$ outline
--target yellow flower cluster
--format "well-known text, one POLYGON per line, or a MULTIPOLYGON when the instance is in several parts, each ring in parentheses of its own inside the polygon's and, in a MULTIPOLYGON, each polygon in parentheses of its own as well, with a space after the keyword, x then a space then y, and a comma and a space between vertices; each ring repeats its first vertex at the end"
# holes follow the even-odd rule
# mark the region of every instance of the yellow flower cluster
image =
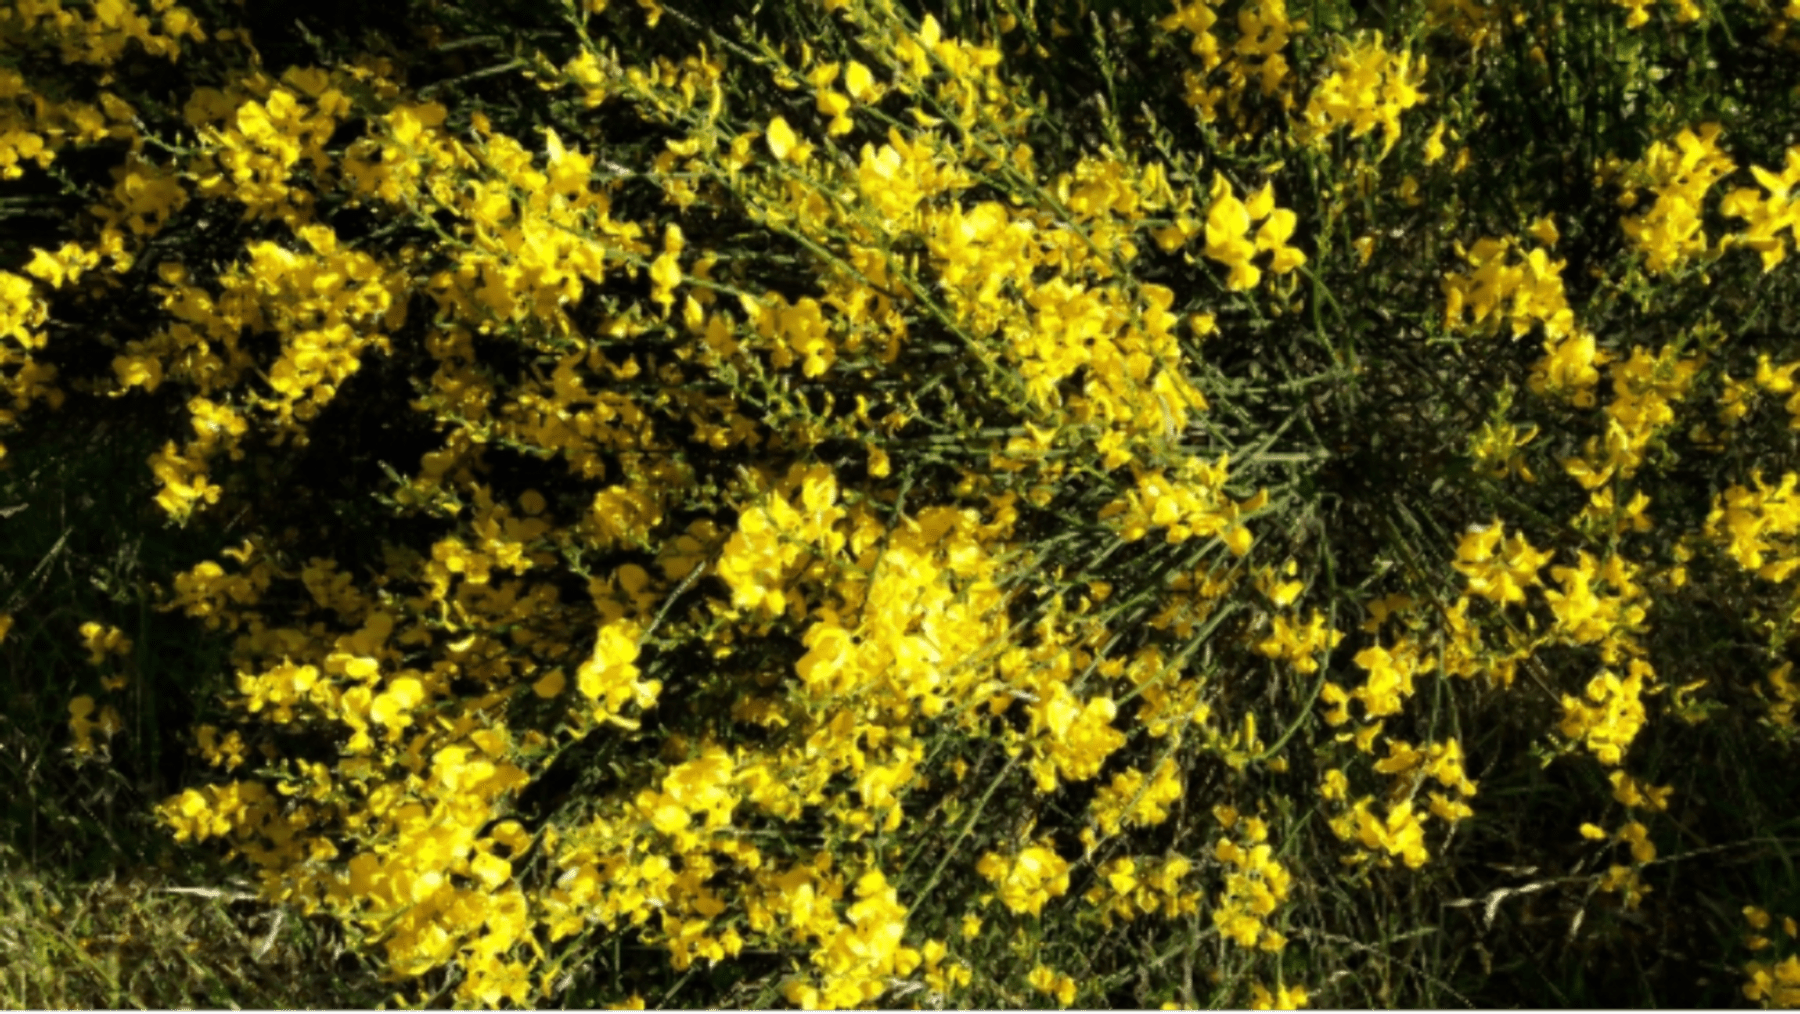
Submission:
POLYGON ((1458 546, 1455 569, 1467 579, 1469 593, 1488 599, 1502 606, 1524 601, 1526 589, 1539 583, 1538 571, 1550 561, 1552 554, 1532 547, 1521 533, 1506 537, 1503 523, 1497 520, 1487 525, 1473 526, 1463 536, 1458 546))
POLYGON ((165 0, 152 3, 148 14, 130 0, 100 0, 86 9, 67 9, 60 0, 34 0, 12 6, 0 16, 0 35, 10 47, 33 35, 53 41, 63 62, 107 66, 118 62, 134 42, 148 55, 175 61, 180 57, 183 39, 203 43, 208 37, 191 11, 165 0))
POLYGON ((1756 689, 1759 696, 1763 696, 1768 704, 1768 720, 1781 728, 1794 730, 1796 714, 1800 711, 1800 682, 1791 678, 1794 663, 1786 662, 1767 674, 1768 692, 1759 685, 1756 689))
POLYGON ((1777 485, 1766 484, 1759 470, 1751 476, 1754 489, 1734 484, 1716 498, 1706 521, 1706 533, 1743 569, 1757 574, 1761 579, 1779 584, 1787 581, 1800 567, 1800 496, 1795 495, 1800 476, 1793 472, 1786 473, 1777 485))
MULTIPOLYGON (((1625 24, 1628 29, 1634 30, 1641 27, 1649 21, 1649 11, 1655 0, 1612 0, 1616 5, 1629 11, 1625 24)), ((1687 24, 1699 21, 1703 15, 1702 9, 1691 0, 1669 0, 1675 8, 1677 23, 1687 24)))
POLYGON ((1615 765, 1624 760, 1625 750, 1643 727, 1643 694, 1656 689, 1656 672, 1642 659, 1632 659, 1624 679, 1604 669, 1589 682, 1585 698, 1562 694, 1562 723, 1559 731, 1566 737, 1584 742, 1602 764, 1615 765))
POLYGON ((1212 911, 1213 923, 1223 937, 1242 947, 1278 952, 1285 948, 1288 938, 1267 924, 1269 919, 1287 898, 1292 880, 1288 871, 1274 856, 1266 823, 1260 818, 1239 816, 1232 807, 1215 807, 1214 814, 1225 833, 1215 844, 1213 854, 1227 869, 1225 886, 1212 911))
POLYGON ((236 770, 244 765, 246 745, 239 730, 232 730, 221 739, 217 726, 206 724, 195 729, 196 739, 201 755, 211 766, 224 768, 228 772, 236 770))
POLYGON ((1205 229, 1205 255, 1226 265, 1231 270, 1225 287, 1232 292, 1254 288, 1261 279, 1261 270, 1249 262, 1264 251, 1271 255, 1269 270, 1275 275, 1287 275, 1306 262, 1305 254, 1288 244, 1295 226, 1297 216, 1290 210, 1276 207, 1272 184, 1266 184, 1245 202, 1239 200, 1223 175, 1215 175, 1205 229), (1257 232, 1253 239, 1248 234, 1253 225, 1257 232))
POLYGON ((1437 662, 1422 655, 1420 645, 1410 640, 1402 640, 1386 648, 1376 643, 1358 652, 1352 661, 1368 674, 1366 681, 1354 690, 1347 691, 1334 681, 1325 681, 1319 700, 1330 710, 1324 717, 1329 725, 1341 725, 1349 720, 1348 703, 1353 700, 1362 702, 1365 721, 1376 721, 1375 726, 1368 726, 1358 739, 1358 747, 1367 750, 1369 730, 1379 727, 1381 718, 1401 713, 1405 703, 1415 692, 1415 678, 1434 669, 1437 662))
POLYGON ((1750 412, 1750 398, 1757 393, 1789 396, 1784 407, 1790 418, 1788 425, 1790 429, 1800 429, 1800 388, 1795 384, 1794 375, 1800 368, 1800 361, 1792 361, 1776 367, 1768 354, 1759 355, 1754 375, 1744 380, 1732 380, 1726 374, 1720 420, 1732 426, 1750 412))
POLYGON ((1185 856, 1177 854, 1157 859, 1121 856, 1099 865, 1097 882, 1082 897, 1100 910, 1104 924, 1110 929, 1115 919, 1129 922, 1142 915, 1157 915, 1171 920, 1197 912, 1204 899, 1202 893, 1181 882, 1195 867, 1185 856))
POLYGON ((909 975, 924 960, 921 951, 900 944, 906 929, 906 908, 897 903, 897 893, 877 870, 858 877, 855 887, 857 901, 846 908, 847 923, 830 920, 835 924, 828 933, 820 935, 811 961, 819 968, 821 985, 815 987, 798 978, 790 980, 785 989, 788 1000, 805 1009, 839 1009, 867 1004, 887 991, 890 978, 909 975))
POLYGON ((261 782, 236 782, 223 785, 209 785, 200 790, 190 789, 163 804, 160 816, 172 827, 177 841, 194 840, 203 841, 211 837, 223 837, 245 823, 266 823, 272 818, 271 794, 261 782))
POLYGON ((1703 123, 1697 132, 1684 128, 1671 143, 1655 141, 1640 160, 1627 168, 1623 179, 1627 187, 1620 197, 1620 205, 1630 211, 1641 201, 1636 189, 1647 188, 1655 197, 1654 203, 1639 215, 1621 217, 1621 225, 1634 246, 1646 255, 1646 267, 1654 274, 1670 274, 1709 248, 1701 220, 1702 203, 1710 187, 1736 170, 1736 164, 1717 147, 1722 128, 1719 123, 1703 123))
MULTIPOLYGON (((1759 958, 1745 963, 1743 970, 1747 978, 1742 987, 1744 998, 1761 1004, 1764 1009, 1793 1009, 1800 1006, 1800 955, 1791 954, 1777 962, 1759 958)), ((1754 953, 1767 952, 1775 943, 1770 938, 1772 917, 1765 909, 1750 904, 1741 910, 1748 928, 1744 942, 1747 949, 1754 953)), ((1800 937, 1800 926, 1793 917, 1783 917, 1780 924, 1783 935, 1790 945, 1800 937)))
POLYGON ((1590 554, 1581 550, 1575 567, 1554 566, 1551 571, 1561 590, 1545 590, 1545 598, 1556 622, 1554 636, 1568 644, 1598 645, 1603 660, 1612 665, 1630 645, 1629 636, 1640 631, 1646 616, 1645 600, 1648 594, 1634 580, 1636 568, 1616 553, 1597 563, 1590 554))
POLYGON ((1028 983, 1035 990, 1055 999, 1060 1006, 1065 1007, 1072 1005, 1077 994, 1077 984, 1074 979, 1066 974, 1057 972, 1046 966, 1038 965, 1028 974, 1028 983))
POLYGON ((1520 426, 1505 420, 1492 420, 1470 437, 1467 452, 1480 471, 1492 478, 1503 479, 1516 475, 1527 482, 1537 482, 1521 450, 1539 435, 1539 429, 1536 425, 1520 426))
POLYGON ((1786 154, 1785 166, 1779 175, 1760 166, 1752 166, 1750 171, 1764 192, 1741 187, 1727 194, 1720 203, 1720 214, 1746 220, 1749 229, 1730 238, 1731 244, 1749 248, 1759 253, 1766 273, 1785 259, 1787 247, 1780 234, 1785 230, 1796 242, 1800 242, 1800 209, 1789 193, 1800 181, 1800 149, 1790 148, 1786 154))
POLYGON ((1338 51, 1332 56, 1332 71, 1310 95, 1304 114, 1303 137, 1315 144, 1323 143, 1333 132, 1348 126, 1351 138, 1361 138, 1379 126, 1383 133, 1382 159, 1391 151, 1401 136, 1401 115, 1426 99, 1420 88, 1428 68, 1428 61, 1405 48, 1396 53, 1386 48, 1382 32, 1376 31, 1338 40, 1338 51))
POLYGON ((1259 982, 1252 984, 1251 1010, 1298 1010, 1306 1008, 1310 1001, 1308 991, 1301 985, 1286 986, 1278 983, 1273 991, 1259 982))
POLYGON ((119 628, 92 621, 81 624, 79 631, 84 647, 89 653, 88 664, 97 666, 102 664, 108 655, 128 656, 133 648, 133 641, 119 628))
MULTIPOLYGON (((0 383, 11 399, 8 406, 0 408, 0 425, 12 425, 36 402, 42 402, 54 409, 63 403, 63 392, 54 383, 58 373, 53 365, 37 362, 32 352, 45 346, 48 337, 39 329, 45 324, 48 314, 47 304, 27 278, 0 270, 0 366, 13 368, 0 383)), ((0 460, 5 456, 4 446, 0 445, 0 460)))
POLYGON ((1593 334, 1576 331, 1559 340, 1547 340, 1544 344, 1545 355, 1533 368, 1528 380, 1530 390, 1541 397, 1559 397, 1580 408, 1591 408, 1597 400, 1593 389, 1599 380, 1598 369, 1611 361, 1611 354, 1598 348, 1593 334))
POLYGON ((1653 356, 1639 345, 1612 370, 1614 399, 1606 406, 1605 437, 1590 437, 1581 456, 1564 462, 1565 470, 1591 491, 1613 476, 1629 479, 1642 464, 1645 451, 1657 434, 1671 425, 1674 419, 1673 403, 1684 400, 1704 360, 1698 356, 1682 356, 1676 346, 1666 345, 1653 356))
POLYGON ((70 717, 69 724, 73 749, 76 755, 83 758, 105 753, 107 747, 105 743, 96 748, 93 736, 97 732, 104 736, 108 742, 123 728, 122 719, 115 707, 111 705, 100 706, 96 713, 96 702, 92 696, 84 694, 71 699, 68 708, 70 717))
POLYGON ((1426 23, 1433 31, 1449 33, 1463 43, 1477 50, 1481 49, 1500 36, 1508 19, 1505 11, 1477 0, 1426 0, 1426 23))
POLYGON ((1168 820, 1170 806, 1182 797, 1183 789, 1179 766, 1171 759, 1165 758, 1148 778, 1143 771, 1135 767, 1129 767, 1114 775, 1110 782, 1098 789, 1090 808, 1094 824, 1107 836, 1118 835, 1124 826, 1156 826, 1168 820))
POLYGON ((1039 916, 1047 902, 1066 893, 1069 886, 1069 865, 1046 842, 1026 847, 1010 858, 991 852, 983 856, 976 866, 976 872, 996 885, 1000 899, 1010 910, 1039 916))
POLYGON ((1506 263, 1519 242, 1510 238, 1483 238, 1466 251, 1457 243, 1458 254, 1470 265, 1468 272, 1447 274, 1442 284, 1446 299, 1445 328, 1463 328, 1470 318, 1476 327, 1496 328, 1503 319, 1508 322, 1514 338, 1523 337, 1534 326, 1542 325, 1546 352, 1551 361, 1559 358, 1559 348, 1573 337, 1574 317, 1566 298, 1561 272, 1566 262, 1550 260, 1545 247, 1533 247, 1518 264, 1506 263))
POLYGON ((1256 650, 1266 656, 1286 663, 1299 673, 1310 674, 1318 671, 1320 655, 1337 646, 1343 639, 1343 633, 1330 627, 1328 619, 1315 608, 1306 623, 1301 623, 1285 614, 1276 614, 1271 618, 1269 635, 1255 645, 1256 650))
POLYGON ((1359 845, 1362 851, 1352 854, 1352 859, 1360 861, 1372 858, 1380 865, 1388 865, 1394 856, 1400 857, 1409 868, 1420 868, 1430 860, 1430 853, 1426 845, 1422 814, 1416 811, 1412 800, 1403 799, 1388 805, 1385 818, 1377 815, 1372 809, 1373 797, 1364 797, 1356 802, 1352 807, 1333 819, 1329 826, 1341 840, 1359 845))
POLYGON ((1184 4, 1176 0, 1176 9, 1156 22, 1164 32, 1186 31, 1190 36, 1188 50, 1201 61, 1199 69, 1183 69, 1184 100, 1204 123, 1216 122, 1221 102, 1232 117, 1240 115, 1249 82, 1256 80, 1261 97, 1279 97, 1285 110, 1294 102, 1286 87, 1291 80, 1290 64, 1284 52, 1292 35, 1307 31, 1307 21, 1289 18, 1285 0, 1254 0, 1240 8, 1236 20, 1239 37, 1228 46, 1212 31, 1219 24, 1218 0, 1197 0, 1184 4))
POLYGON ((1220 537, 1235 556, 1245 556, 1254 540, 1248 528, 1239 519, 1241 515, 1262 509, 1269 501, 1265 490, 1245 500, 1233 502, 1222 490, 1227 480, 1228 457, 1222 456, 1212 464, 1196 457, 1185 458, 1174 479, 1161 470, 1139 471, 1134 488, 1102 509, 1099 516, 1115 525, 1123 538, 1130 542, 1144 538, 1151 528, 1165 528, 1165 540, 1174 545, 1193 538, 1220 537))
MULTIPOLYGON (((1301 1010, 1313 1000, 1302 985, 1284 985, 1277 983, 1272 992, 1263 982, 1249 983, 1249 1010, 1301 1010)), ((1201 1007, 1186 1007, 1171 1000, 1163 1004, 1163 1010, 1201 1010, 1201 1007)))
MULTIPOLYGON (((798 510, 777 491, 763 505, 742 511, 736 531, 727 540, 718 564, 718 575, 731 587, 733 608, 758 610, 765 616, 780 615, 790 607, 784 590, 809 563, 822 575, 822 561, 841 551, 847 539, 834 527, 847 513, 836 504, 838 492, 835 477, 826 469, 817 467, 790 475, 787 485, 799 487, 801 505, 798 510)), ((828 654, 817 649, 821 642, 829 641, 828 650, 841 645, 842 632, 833 635, 827 627, 818 627, 808 644, 816 649, 799 668, 807 683, 832 689, 831 669, 821 669, 818 665, 828 654)), ((809 607, 805 601, 796 601, 795 606, 803 616, 809 607)))

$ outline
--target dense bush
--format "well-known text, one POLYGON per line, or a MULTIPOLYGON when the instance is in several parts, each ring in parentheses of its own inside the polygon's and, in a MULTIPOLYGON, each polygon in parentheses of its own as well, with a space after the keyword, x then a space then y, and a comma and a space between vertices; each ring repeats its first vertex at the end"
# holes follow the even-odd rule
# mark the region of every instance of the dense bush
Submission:
POLYGON ((0 331, 11 459, 63 459, 74 432, 134 463, 108 476, 109 516, 149 547, 112 598, 28 599, 30 556, 9 556, 11 652, 59 702, 67 765, 169 788, 154 813, 173 841, 217 849, 278 903, 379 956, 405 1003, 1026 1006, 1800 1003, 1797 933, 1794 628, 1800 621, 1800 295, 1787 244, 1800 241, 1799 6, 1542 0, 1344 4, 821 0, 749 5, 414 3, 317 7, 15 0, 0 8, 0 331), (179 665, 140 640, 189 645, 179 665))

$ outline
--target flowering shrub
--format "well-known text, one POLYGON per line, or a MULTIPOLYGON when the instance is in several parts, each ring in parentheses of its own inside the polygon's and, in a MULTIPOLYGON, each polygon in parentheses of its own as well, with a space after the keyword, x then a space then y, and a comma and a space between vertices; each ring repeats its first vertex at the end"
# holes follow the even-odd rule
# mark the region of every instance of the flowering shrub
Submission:
MULTIPOLYGON (((1785 245, 1800 241, 1794 7, 1411 3, 1387 13, 1257 0, 1126 6, 978 4, 953 16, 879 0, 800 0, 775 12, 571 0, 520 15, 509 5, 409 4, 413 49, 295 37, 230 5, 19 0, 0 10, 0 171, 33 206, 68 210, 0 269, 8 439, 84 411, 148 427, 161 444, 134 479, 171 524, 218 532, 219 552, 168 575, 162 617, 231 639, 230 686, 193 743, 214 772, 158 808, 175 840, 219 847, 254 870, 264 897, 341 924, 423 1003, 540 1005, 591 974, 607 1002, 666 1000, 703 969, 711 1003, 857 1006, 1437 1004, 1462 995, 1400 945, 1428 934, 1475 943, 1487 966, 1447 971, 1465 986, 1577 938, 1601 963, 1660 897, 1695 906, 1681 860, 1749 846, 1794 815, 1791 786, 1758 788, 1759 814, 1714 821, 1701 778, 1716 766, 1792 759, 1800 575, 1796 286, 1785 245), (1554 930, 1487 938, 1507 896, 1555 898, 1554 930), (1390 923, 1400 898, 1432 926, 1390 923)), ((97 758, 124 729, 113 676, 69 696, 75 753, 97 758)), ((1791 1001, 1791 968, 1738 957, 1750 1000, 1791 1001)), ((96 667, 132 642, 97 618, 80 632, 96 667)))

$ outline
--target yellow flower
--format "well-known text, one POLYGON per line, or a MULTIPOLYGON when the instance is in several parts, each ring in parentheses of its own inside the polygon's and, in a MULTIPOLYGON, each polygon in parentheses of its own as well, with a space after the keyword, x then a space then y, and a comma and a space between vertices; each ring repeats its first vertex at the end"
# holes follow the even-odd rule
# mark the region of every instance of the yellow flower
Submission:
POLYGON ((1344 772, 1338 769, 1332 769, 1326 772, 1320 788, 1320 794, 1323 799, 1340 801, 1346 798, 1348 787, 1348 781, 1344 772))
POLYGON ((977 873, 999 885, 1001 901, 1012 911, 1039 915, 1046 902, 1067 892, 1069 880, 1069 864, 1049 848, 1039 845, 1025 848, 1011 862, 995 853, 987 853, 977 864, 977 873))
POLYGON ((120 629, 91 621, 82 624, 79 630, 84 646, 89 652, 88 664, 93 665, 100 665, 108 654, 128 655, 132 651, 133 643, 120 629))
POLYGON ((1241 291, 1254 287, 1261 278, 1261 271, 1249 262, 1259 251, 1273 253, 1270 270, 1277 274, 1287 274, 1306 262, 1305 254, 1286 244, 1293 232, 1297 219, 1292 210, 1276 208, 1272 184, 1266 184, 1245 203, 1239 200, 1222 174, 1215 174, 1205 229, 1206 240, 1205 255, 1230 267, 1227 289, 1241 291), (1253 241, 1247 235, 1253 223, 1261 221, 1261 225, 1253 241))
POLYGON ((1038 991, 1054 997, 1060 1005, 1067 1006, 1073 1003, 1076 993, 1076 985, 1072 977, 1055 971, 1043 965, 1038 965, 1028 975, 1028 983, 1038 991))
POLYGON ((561 694, 566 687, 567 681, 563 672, 560 668, 551 670, 538 680, 534 682, 532 686, 534 693, 543 698, 552 698, 561 694))
POLYGON ((783 117, 777 116, 768 125, 766 139, 771 152, 779 161, 788 162, 803 163, 810 158, 812 147, 809 143, 800 141, 794 131, 783 117))
POLYGON ((1309 998, 1305 989, 1300 986, 1286 987, 1278 985, 1273 994, 1260 983, 1252 983, 1252 1010, 1297 1010, 1307 1006, 1309 998))
POLYGON ((654 260, 649 271, 652 287, 651 298, 666 309, 674 303, 673 289, 681 282, 683 276, 679 263, 679 256, 685 245, 681 231, 677 225, 669 224, 666 230, 663 253, 654 260))
POLYGON ((1425 164, 1431 165, 1442 159, 1447 152, 1443 140, 1446 124, 1441 118, 1436 124, 1427 139, 1424 146, 1424 154, 1425 164))
POLYGON ((1545 246, 1554 248, 1560 237, 1552 215, 1546 214, 1533 222, 1528 231, 1545 246))
POLYGON ((845 87, 851 99, 857 102, 874 102, 880 97, 879 88, 868 67, 857 61, 853 60, 848 63, 845 72, 845 87))

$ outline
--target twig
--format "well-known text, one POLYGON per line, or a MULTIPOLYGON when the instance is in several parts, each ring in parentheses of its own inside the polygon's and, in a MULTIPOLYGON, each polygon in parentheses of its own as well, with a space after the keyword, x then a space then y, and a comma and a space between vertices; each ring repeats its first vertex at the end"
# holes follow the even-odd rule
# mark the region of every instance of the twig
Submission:
MULTIPOLYGON (((1424 968, 1364 943, 1332 933, 1302 927, 1296 934, 1305 938, 1314 938, 1351 947, 1356 950, 1381 956, 1409 969, 1455 997, 1471 1009, 1479 1009, 1477 1005, 1446 982, 1430 974, 1424 968)), ((1424 935, 1420 930, 1389 941, 1393 942, 1413 936, 1424 935)), ((1435 930, 1435 927, 1426 927, 1425 931, 1435 930)))
POLYGON ((1533 893, 1566 883, 1583 881, 1589 878, 1557 878, 1514 887, 1505 887, 1497 888, 1481 898, 1463 898, 1443 903, 1448 908, 1465 908, 1483 904, 1483 931, 1491 929, 1500 902, 1511 896, 1533 893))
POLYGON ((253 901, 260 900, 260 896, 256 894, 238 891, 225 891, 213 888, 197 887, 162 887, 154 889, 161 893, 181 894, 198 896, 229 901, 253 901))
POLYGON ((268 933, 257 947, 253 953, 253 958, 260 963, 273 947, 276 937, 284 922, 285 909, 276 908, 268 933))

